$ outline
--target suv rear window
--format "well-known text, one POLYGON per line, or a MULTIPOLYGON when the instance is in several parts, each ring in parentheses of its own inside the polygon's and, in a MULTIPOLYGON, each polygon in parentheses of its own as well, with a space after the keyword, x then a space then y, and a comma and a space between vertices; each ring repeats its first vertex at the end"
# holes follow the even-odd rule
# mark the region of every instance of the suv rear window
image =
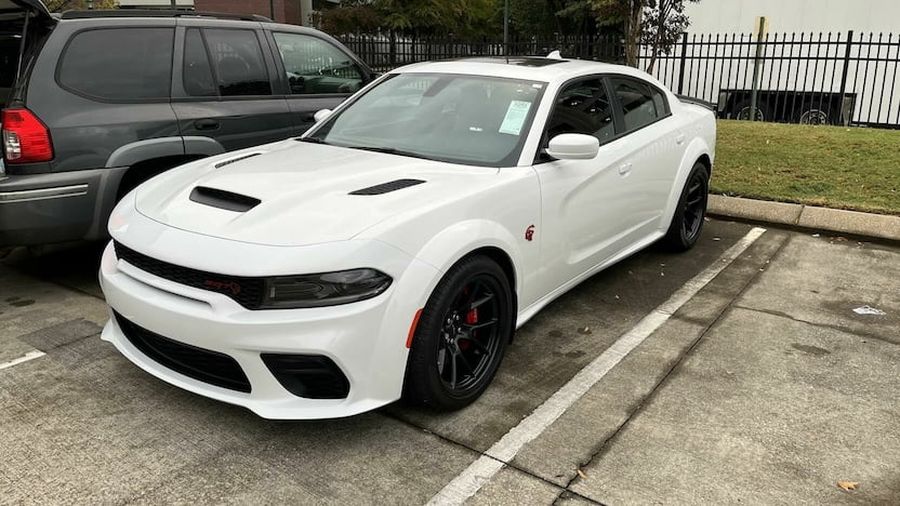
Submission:
POLYGON ((171 71, 174 37, 174 28, 136 28, 125 28, 95 29, 80 32, 73 37, 64 52, 58 71, 59 84, 71 91, 96 98, 111 100, 167 99, 170 95, 171 71))
POLYGON ((219 95, 224 96, 241 96, 268 95, 272 93, 271 85, 264 61, 260 44, 255 32, 250 30, 234 29, 205 29, 204 33, 208 49, 213 61, 213 67, 218 81, 219 95))

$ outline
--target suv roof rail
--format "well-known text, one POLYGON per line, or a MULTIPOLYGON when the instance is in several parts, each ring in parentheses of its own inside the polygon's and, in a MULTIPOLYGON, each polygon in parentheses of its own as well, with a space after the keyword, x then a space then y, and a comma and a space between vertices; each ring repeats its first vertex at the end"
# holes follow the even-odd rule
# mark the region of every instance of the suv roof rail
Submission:
POLYGON ((263 22, 272 22, 271 18, 255 14, 240 14, 200 11, 181 9, 111 9, 109 10, 69 10, 62 13, 61 19, 119 18, 134 17, 205 17, 222 19, 263 22))

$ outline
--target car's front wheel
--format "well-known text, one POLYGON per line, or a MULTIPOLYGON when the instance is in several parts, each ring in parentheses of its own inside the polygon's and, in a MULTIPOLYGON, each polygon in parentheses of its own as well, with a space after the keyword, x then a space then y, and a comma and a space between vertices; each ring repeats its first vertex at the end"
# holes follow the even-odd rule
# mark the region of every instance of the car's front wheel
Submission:
POLYGON ((698 161, 693 167, 680 196, 672 221, 663 242, 671 251, 685 251, 693 247, 699 238, 705 221, 708 197, 709 171, 705 165, 698 161))
POLYGON ((496 262, 484 256, 473 256, 463 260, 450 269, 435 289, 422 312, 413 339, 407 366, 404 388, 404 400, 441 410, 454 410, 467 406, 479 397, 491 382, 499 366, 514 330, 514 305, 510 284, 503 270, 496 262))

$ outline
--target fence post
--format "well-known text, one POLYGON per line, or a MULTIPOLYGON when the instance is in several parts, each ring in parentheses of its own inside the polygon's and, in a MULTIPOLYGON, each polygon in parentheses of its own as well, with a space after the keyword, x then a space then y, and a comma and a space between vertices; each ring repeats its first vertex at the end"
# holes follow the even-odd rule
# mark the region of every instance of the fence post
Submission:
POLYGON ((848 75, 852 43, 854 34, 854 30, 849 30, 847 34, 847 39, 846 43, 843 68, 840 87, 840 117, 846 127, 849 123, 849 117, 845 117, 845 110, 846 102, 845 97, 848 75))
POLYGON ((764 35, 766 21, 766 17, 760 17, 757 32, 756 50, 754 60, 754 71, 751 92, 750 121, 755 121, 758 101, 758 93, 759 81, 763 43, 762 39, 764 35))
POLYGON ((687 32, 683 32, 682 35, 679 76, 678 81, 678 94, 681 95, 683 94, 684 77, 685 73, 686 57, 687 42, 688 36, 687 32))

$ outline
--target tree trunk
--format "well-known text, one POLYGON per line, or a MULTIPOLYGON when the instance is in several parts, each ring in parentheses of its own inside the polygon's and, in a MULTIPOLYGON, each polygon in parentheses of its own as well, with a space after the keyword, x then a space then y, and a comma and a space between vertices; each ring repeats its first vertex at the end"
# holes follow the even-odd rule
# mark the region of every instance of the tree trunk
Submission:
POLYGON ((626 64, 633 67, 637 67, 638 61, 638 53, 640 44, 641 24, 643 12, 644 0, 631 0, 629 13, 626 25, 625 52, 626 64))
POLYGON ((659 8, 655 38, 652 49, 652 53, 650 62, 646 71, 651 74, 652 74, 662 45, 663 33, 670 9, 671 4, 671 0, 660 0, 658 6, 658 10, 659 8))

